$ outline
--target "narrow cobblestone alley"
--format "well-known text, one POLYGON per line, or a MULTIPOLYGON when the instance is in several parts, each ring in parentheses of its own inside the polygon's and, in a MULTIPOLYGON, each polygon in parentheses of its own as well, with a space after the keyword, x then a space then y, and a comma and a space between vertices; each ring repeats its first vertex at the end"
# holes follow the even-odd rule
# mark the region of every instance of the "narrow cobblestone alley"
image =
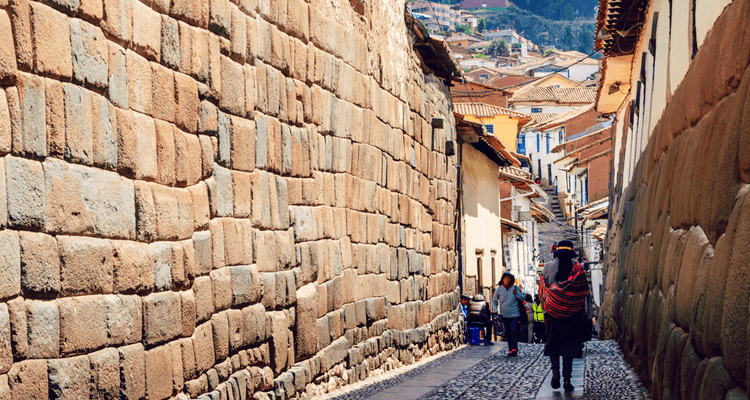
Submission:
POLYGON ((539 400, 562 399, 642 399, 649 398, 634 372, 628 366, 615 341, 593 341, 586 344, 584 358, 575 362, 572 382, 576 388, 572 394, 566 394, 562 388, 555 390, 550 388, 549 360, 542 356, 543 344, 521 344, 518 358, 506 357, 507 343, 497 341, 495 346, 464 346, 444 356, 435 359, 403 373, 392 374, 362 382, 354 389, 333 393, 327 398, 332 400, 397 399, 401 400, 420 399, 516 399, 539 400))

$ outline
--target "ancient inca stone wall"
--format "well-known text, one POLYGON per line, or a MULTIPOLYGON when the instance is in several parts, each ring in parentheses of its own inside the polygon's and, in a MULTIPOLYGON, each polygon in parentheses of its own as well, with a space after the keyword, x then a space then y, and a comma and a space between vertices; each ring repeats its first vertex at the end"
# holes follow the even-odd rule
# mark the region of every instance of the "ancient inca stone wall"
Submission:
POLYGON ((457 281, 453 231, 456 171, 453 157, 445 157, 445 139, 455 137, 449 93, 442 80, 423 73, 404 22, 404 1, 295 0, 48 0, 0 0, 0 229, 0 399, 154 399, 179 398, 224 399, 308 397, 453 346, 459 338, 453 321, 457 281), (430 129, 431 117, 445 117, 446 129, 430 129))
MULTIPOLYGON (((618 338, 628 360, 640 374, 641 381, 650 386, 654 399, 746 399, 750 381, 750 345, 748 341, 750 292, 750 124, 750 32, 747 22, 750 17, 750 0, 736 0, 724 10, 693 60, 685 78, 672 96, 635 171, 634 179, 614 210, 617 216, 611 220, 605 288, 602 311, 604 336, 618 338)), ((624 184, 620 175, 616 184, 624 184)))

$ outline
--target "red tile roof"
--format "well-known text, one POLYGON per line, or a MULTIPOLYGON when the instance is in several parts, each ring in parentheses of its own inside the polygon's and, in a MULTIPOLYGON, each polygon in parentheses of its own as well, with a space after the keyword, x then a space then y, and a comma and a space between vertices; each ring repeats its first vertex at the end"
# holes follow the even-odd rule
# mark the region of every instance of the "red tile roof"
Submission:
POLYGON ((590 88, 586 87, 574 88, 538 87, 531 86, 514 94, 509 100, 509 102, 550 102, 570 104, 580 104, 593 103, 596 99, 597 88, 590 88))

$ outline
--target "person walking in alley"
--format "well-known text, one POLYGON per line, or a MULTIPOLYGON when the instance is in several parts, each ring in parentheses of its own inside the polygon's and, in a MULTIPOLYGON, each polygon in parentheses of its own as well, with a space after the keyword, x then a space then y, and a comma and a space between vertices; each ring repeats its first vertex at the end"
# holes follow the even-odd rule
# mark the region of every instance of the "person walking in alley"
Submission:
POLYGON ((540 282, 540 297, 545 314, 544 319, 546 327, 547 340, 543 354, 550 357, 552 369, 552 378, 551 385, 554 390, 560 387, 560 356, 563 360, 562 376, 564 390, 571 393, 574 389, 571 381, 573 358, 582 358, 583 343, 591 337, 591 326, 589 322, 593 316, 593 310, 591 302, 590 290, 585 272, 581 264, 575 262, 576 254, 571 241, 560 241, 554 254, 555 259, 545 265, 540 282))
POLYGON ((520 321, 519 302, 523 302, 525 298, 523 291, 515 285, 515 277, 506 271, 502 276, 499 285, 494 294, 493 299, 493 309, 502 316, 504 326, 508 343, 509 351, 508 356, 513 357, 517 356, 520 331, 520 321))
POLYGON ((533 318, 533 300, 531 294, 526 293, 524 303, 524 311, 526 314, 526 319, 527 323, 524 327, 524 334, 522 334, 521 338, 524 339, 525 343, 533 343, 533 330, 535 326, 535 322, 533 318))
POLYGON ((533 333, 535 337, 534 343, 546 343, 546 333, 544 316, 544 312, 539 295, 534 295, 534 301, 532 306, 533 312, 533 322, 534 320, 533 333))
POLYGON ((487 345, 495 345, 491 340, 492 326, 491 314, 489 305, 482 294, 476 294, 468 306, 468 311, 466 320, 467 322, 467 326, 475 326, 483 328, 485 332, 484 339, 484 343, 487 345))

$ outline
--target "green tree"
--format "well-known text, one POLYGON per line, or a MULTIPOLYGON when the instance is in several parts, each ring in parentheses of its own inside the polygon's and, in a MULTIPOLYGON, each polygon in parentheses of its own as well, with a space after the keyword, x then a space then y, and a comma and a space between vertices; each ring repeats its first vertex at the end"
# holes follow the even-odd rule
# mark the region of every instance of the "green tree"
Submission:
POLYGON ((465 25, 456 25, 455 30, 456 28, 456 32, 462 32, 460 33, 470 34, 471 32, 471 30, 469 26, 465 25))
POLYGON ((509 49, 507 44, 504 40, 500 39, 495 39, 490 45, 487 49, 485 53, 489 55, 500 56, 506 57, 509 56, 509 49))
POLYGON ((478 31, 480 33, 484 31, 486 24, 486 23, 484 18, 481 18, 478 23, 477 29, 477 33, 478 31))
POLYGON ((575 11, 572 6, 568 3, 566 3, 563 9, 563 19, 566 20, 570 21, 574 19, 574 13, 575 11))

